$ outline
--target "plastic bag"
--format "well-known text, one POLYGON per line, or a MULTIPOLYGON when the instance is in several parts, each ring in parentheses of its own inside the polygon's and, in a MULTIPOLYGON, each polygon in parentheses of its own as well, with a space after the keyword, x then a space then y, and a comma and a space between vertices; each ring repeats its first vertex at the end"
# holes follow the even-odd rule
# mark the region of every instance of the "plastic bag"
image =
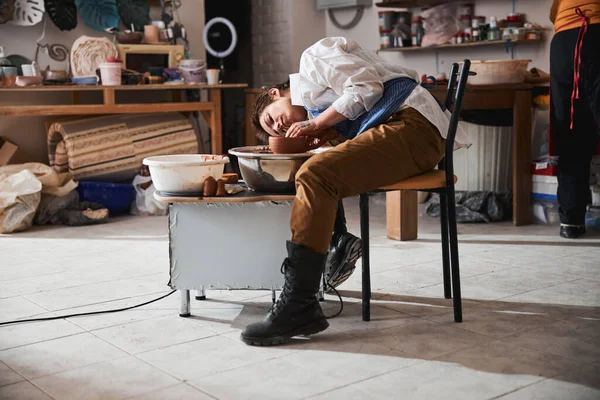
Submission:
MULTIPOLYGON (((507 220, 512 218, 512 192, 500 193, 496 193, 489 191, 458 191, 455 193, 456 211, 456 216, 457 222, 489 222, 507 220)), ((434 195, 427 205, 426 211, 428 216, 439 218, 441 210, 439 195, 434 195)))
POLYGON ((52 168, 47 165, 40 163, 26 163, 24 164, 17 164, 0 167, 0 175, 10 175, 25 170, 29 170, 42 183, 42 193, 57 196, 64 196, 73 190, 77 187, 77 183, 73 181, 73 176, 69 173, 58 173, 52 168))
POLYGON ((26 230, 31 227, 41 196, 42 184, 30 170, 24 170, 11 174, 7 174, 0 170, 0 233, 9 233, 26 230))
POLYGON ((443 4, 421 12, 424 22, 423 24, 425 32, 423 37, 421 46, 424 47, 444 44, 449 43, 453 35, 460 31, 461 27, 460 20, 458 17, 458 5, 454 3, 449 4, 443 4))
POLYGON ((134 215, 166 215, 167 208, 167 204, 160 202, 154 198, 155 189, 150 176, 137 175, 132 182, 135 190, 135 201, 132 203, 130 212, 134 215))

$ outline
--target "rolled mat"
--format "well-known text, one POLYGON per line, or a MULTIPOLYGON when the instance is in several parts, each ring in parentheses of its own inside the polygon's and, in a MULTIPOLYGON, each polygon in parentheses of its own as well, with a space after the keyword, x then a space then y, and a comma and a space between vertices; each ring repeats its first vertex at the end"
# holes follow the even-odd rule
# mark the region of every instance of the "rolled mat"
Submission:
POLYGON ((49 127, 47 136, 49 163, 59 173, 70 172, 75 179, 102 180, 115 182, 131 180, 142 167, 142 161, 145 157, 169 154, 197 154, 199 148, 196 132, 186 117, 179 113, 159 113, 153 114, 116 115, 89 118, 71 121, 56 122, 49 127))

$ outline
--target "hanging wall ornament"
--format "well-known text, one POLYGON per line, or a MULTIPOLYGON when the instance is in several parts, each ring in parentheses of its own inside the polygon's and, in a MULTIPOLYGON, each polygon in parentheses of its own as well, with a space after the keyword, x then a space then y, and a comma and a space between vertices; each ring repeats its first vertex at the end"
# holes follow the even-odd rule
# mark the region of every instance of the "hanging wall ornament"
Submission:
POLYGON ((86 24, 94 29, 101 31, 111 30, 119 26, 119 17, 116 0, 75 0, 75 3, 80 14, 86 24))
POLYGON ((45 9, 43 0, 16 0, 14 8, 13 17, 9 22, 10 24, 20 26, 32 26, 37 24, 42 21, 45 9))
POLYGON ((96 74, 96 69, 110 57, 118 57, 118 52, 111 40, 105 37, 95 37, 81 36, 72 44, 70 57, 71 63, 71 69, 73 76, 88 76, 96 74))
POLYGON ((48 15, 54 24, 62 31, 68 31, 74 29, 77 25, 77 8, 75 5, 75 0, 44 0, 45 8, 48 15))
POLYGON ((151 22, 149 11, 149 6, 147 0, 118 0, 118 9, 121 21, 126 28, 129 29, 133 23, 135 31, 143 31, 145 25, 149 25, 151 22))
POLYGON ((15 4, 15 0, 0 0, 0 24, 3 24, 7 22, 13 18, 14 8, 15 4))

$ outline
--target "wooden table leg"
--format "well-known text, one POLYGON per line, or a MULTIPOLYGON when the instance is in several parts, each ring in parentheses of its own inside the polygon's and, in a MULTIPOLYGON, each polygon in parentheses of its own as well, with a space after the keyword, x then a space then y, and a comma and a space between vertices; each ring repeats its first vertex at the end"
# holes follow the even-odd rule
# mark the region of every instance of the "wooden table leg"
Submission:
POLYGON ((531 196, 532 185, 531 168, 531 133, 532 127, 531 104, 531 92, 528 90, 517 90, 515 93, 515 98, 513 106, 513 127, 512 131, 513 153, 513 222, 515 226, 527 225, 532 223, 531 196))
POLYGON ((392 191, 386 193, 386 219, 387 237, 394 240, 405 241, 413 240, 417 239, 418 223, 418 199, 416 191, 392 191))
POLYGON ((103 88, 104 104, 107 105, 115 105, 115 90, 111 88, 105 88, 104 90, 103 88))
POLYGON ((213 105, 213 109, 211 112, 211 117, 209 123, 210 128, 211 132, 211 140, 212 154, 216 154, 218 155, 222 154, 222 139, 221 100, 221 89, 210 89, 209 95, 210 97, 210 101, 213 105))

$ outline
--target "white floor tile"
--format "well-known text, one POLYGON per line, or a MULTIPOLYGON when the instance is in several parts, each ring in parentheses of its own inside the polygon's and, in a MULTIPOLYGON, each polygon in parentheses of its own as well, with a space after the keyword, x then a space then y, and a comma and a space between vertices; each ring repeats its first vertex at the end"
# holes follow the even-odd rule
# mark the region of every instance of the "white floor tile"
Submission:
MULTIPOLYGON (((83 332, 85 331, 81 328, 76 326, 69 322, 62 320, 47 321, 8 325, 0 327, 0 350, 7 349, 30 344, 67 336, 83 332)), ((51 314, 44 314, 39 317, 51 316, 51 314)))
POLYGON ((249 399, 300 399, 342 386, 344 381, 336 377, 330 376, 322 380, 322 374, 292 364, 282 359, 273 359, 254 364, 249 367, 243 367, 198 379, 193 379, 189 382, 194 386, 220 399, 234 399, 238 400, 249 399))
POLYGON ((588 387, 583 385, 566 382, 554 379, 548 379, 508 394, 499 398, 503 400, 563 400, 567 399, 580 400, 596 400, 600 398, 600 390, 588 387))
POLYGON ((356 388, 382 399, 402 398, 409 399, 448 399, 455 395, 462 399, 483 399, 490 398, 510 391, 510 387, 505 386, 496 382, 484 373, 471 371, 462 367, 433 361, 429 361, 405 368, 352 385, 349 388, 356 388))
POLYGON ((4 363, 0 361, 0 387, 22 381, 26 379, 20 375, 4 363))
POLYGON ((136 278, 132 278, 110 282, 92 284, 62 289, 52 290, 41 293, 26 295, 25 297, 38 304, 51 310, 63 310, 69 308, 98 303, 123 298, 148 294, 155 293, 157 297, 165 293, 169 289, 167 285, 168 279, 167 274, 159 274, 136 278))
POLYGON ((0 299, 0 310, 2 311, 0 314, 0 322, 6 322, 20 319, 24 319, 48 312, 48 310, 34 303, 23 297, 17 296, 19 297, 12 297, 0 299))
POLYGON ((36 378, 78 368, 84 366, 127 356, 127 353, 111 345, 89 333, 84 333, 6 350, 0 352, 0 359, 26 378, 30 380, 36 378))
POLYGON ((260 348, 251 347, 222 336, 216 336, 139 354, 138 357, 159 368, 181 379, 192 379, 260 362, 276 356, 260 348))
POLYGON ((0 399, 5 400, 49 400, 53 399, 28 381, 24 381, 17 383, 1 387, 0 388, 0 399))
POLYGON ((214 400, 214 397, 210 396, 187 384, 183 383, 162 389, 130 398, 132 400, 214 400))
POLYGON ((116 360, 93 365, 33 380, 36 386, 41 388, 52 397, 58 399, 72 399, 101 400, 121 399, 155 391, 162 388, 174 385, 179 382, 167 374, 131 356, 126 358, 121 358, 116 360))
POLYGON ((216 335, 216 333, 194 322, 176 315, 167 316, 143 320, 93 331, 94 334, 121 349, 133 354, 157 349, 208 337, 216 335))

